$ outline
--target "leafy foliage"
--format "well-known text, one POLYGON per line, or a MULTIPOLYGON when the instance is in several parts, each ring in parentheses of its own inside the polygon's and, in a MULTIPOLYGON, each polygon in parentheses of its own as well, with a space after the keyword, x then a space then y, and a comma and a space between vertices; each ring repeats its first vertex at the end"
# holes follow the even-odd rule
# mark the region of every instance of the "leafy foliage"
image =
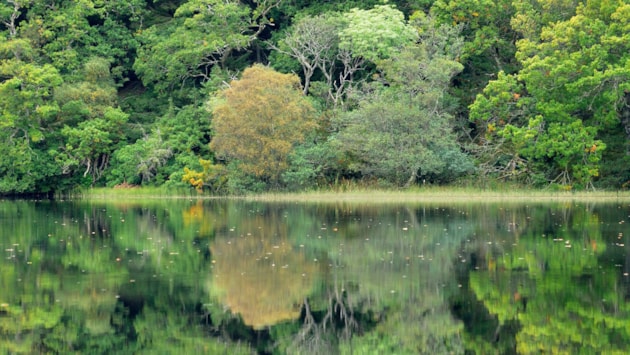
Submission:
POLYGON ((60 171, 55 165, 52 154, 47 151, 48 139, 54 144, 58 135, 56 131, 56 117, 59 111, 59 106, 52 98, 54 89, 62 84, 63 80, 56 68, 48 64, 40 65, 20 59, 23 51, 30 51, 28 44, 18 41, 10 40, 0 44, 7 57, 0 60, 0 75, 3 79, 0 83, 0 152, 4 158, 0 160, 0 193, 46 191, 51 187, 43 185, 44 180, 59 175, 60 171))
POLYGON ((625 68, 628 58, 609 54, 619 49, 616 39, 620 38, 618 18, 625 6, 620 3, 607 8, 595 6, 595 1, 588 1, 576 8, 576 14, 565 21, 556 22, 542 27, 540 38, 534 39, 525 38, 519 42, 517 56, 524 67, 514 77, 500 76, 497 83, 492 84, 492 91, 502 87, 504 91, 484 93, 471 107, 471 119, 478 118, 487 122, 497 134, 514 143, 516 149, 512 152, 521 155, 528 161, 527 167, 534 171, 543 173, 547 180, 570 188, 574 184, 583 187, 591 186, 593 179, 599 176, 600 161, 607 144, 597 137, 601 128, 616 124, 622 111, 621 106, 625 102, 624 83, 628 74, 625 68), (616 49, 609 47, 614 41, 616 49), (491 101, 497 101, 495 105, 490 105, 491 101))
POLYGON ((415 182, 418 176, 442 179, 447 176, 453 177, 471 170, 472 166, 459 150, 449 121, 447 88, 452 77, 461 70, 461 65, 454 60, 459 50, 456 30, 443 25, 435 28, 435 22, 418 20, 419 24, 424 26, 420 43, 403 49, 399 54, 393 54, 391 58, 382 61, 387 87, 376 86, 372 95, 365 94, 360 103, 359 108, 342 116, 340 133, 336 138, 348 153, 357 160, 355 168, 365 175, 371 175, 388 180, 395 184, 408 186, 415 182))
POLYGON ((210 145, 220 159, 236 160, 239 168, 243 172, 263 179, 275 185, 279 183, 281 174, 288 169, 288 157, 296 144, 304 140, 307 133, 316 128, 312 107, 299 90, 299 79, 293 75, 278 73, 259 64, 245 70, 241 79, 232 82, 229 88, 223 91, 211 101, 210 106, 213 116, 212 126, 214 135, 210 145))
POLYGON ((413 27, 409 26, 405 21, 403 13, 389 5, 377 5, 371 10, 352 9, 344 15, 348 25, 340 31, 340 47, 351 51, 355 56, 359 56, 376 63, 381 60, 388 58, 399 49, 412 42, 417 38, 417 34, 413 27))
POLYGON ((209 80, 212 67, 216 65, 225 68, 227 60, 232 52, 246 49, 257 36, 269 23, 267 12, 277 5, 277 0, 256 2, 257 7, 253 9, 239 1, 191 0, 183 3, 175 12, 172 20, 162 24, 156 24, 142 33, 141 39, 143 43, 133 68, 142 76, 145 85, 154 85, 159 92, 184 88, 187 80, 197 80, 204 82, 209 80))

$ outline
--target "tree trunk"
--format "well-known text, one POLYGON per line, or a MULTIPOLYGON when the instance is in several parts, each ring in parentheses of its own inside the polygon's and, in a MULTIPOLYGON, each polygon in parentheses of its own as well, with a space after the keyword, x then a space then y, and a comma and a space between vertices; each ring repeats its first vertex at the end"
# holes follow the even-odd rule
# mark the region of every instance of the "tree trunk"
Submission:
POLYGON ((408 180, 404 186, 406 188, 410 187, 412 183, 413 183, 416 181, 417 177, 417 169, 414 169, 411 175, 408 180))

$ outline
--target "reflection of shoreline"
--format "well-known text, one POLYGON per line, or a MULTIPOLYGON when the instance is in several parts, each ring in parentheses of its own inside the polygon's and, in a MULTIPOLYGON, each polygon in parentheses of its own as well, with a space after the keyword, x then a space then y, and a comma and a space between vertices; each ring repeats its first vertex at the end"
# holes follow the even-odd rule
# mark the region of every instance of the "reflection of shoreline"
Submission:
POLYGON ((285 238, 261 239, 251 236, 232 238, 217 238, 210 247, 213 258, 213 279, 210 293, 217 298, 234 314, 240 314, 244 323, 258 329, 284 321, 298 319, 303 299, 311 293, 315 280, 319 278, 319 264, 312 260, 307 260, 302 251, 294 251, 285 238))

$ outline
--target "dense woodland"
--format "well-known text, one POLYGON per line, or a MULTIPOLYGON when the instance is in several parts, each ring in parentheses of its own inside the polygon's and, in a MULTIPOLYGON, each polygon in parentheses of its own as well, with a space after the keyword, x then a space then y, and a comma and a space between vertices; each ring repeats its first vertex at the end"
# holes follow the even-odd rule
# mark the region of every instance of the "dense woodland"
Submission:
POLYGON ((385 187, 437 184, 490 185, 503 182, 560 189, 625 188, 630 181, 630 5, 624 0, 478 0, 352 1, 258 0, 5 0, 0 6, 0 194, 46 193, 70 190, 79 187, 129 185, 187 187, 218 194, 319 188, 354 183, 385 187))

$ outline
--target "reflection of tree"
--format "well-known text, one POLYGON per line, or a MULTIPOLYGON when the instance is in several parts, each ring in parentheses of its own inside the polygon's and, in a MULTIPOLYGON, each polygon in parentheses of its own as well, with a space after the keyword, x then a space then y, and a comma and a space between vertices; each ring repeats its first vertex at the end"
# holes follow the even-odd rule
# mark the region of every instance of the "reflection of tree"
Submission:
POLYGON ((194 322, 190 317, 190 312, 183 313, 175 307, 162 308, 163 305, 158 305, 159 309, 146 306, 143 311, 134 321, 134 327, 138 335, 138 341, 142 349, 135 353, 142 354, 228 354, 234 355, 243 354, 252 354, 247 345, 237 344, 232 344, 219 338, 212 338, 205 335, 202 325, 194 322))
POLYGON ((53 218, 41 218, 54 204, 45 202, 36 204, 19 201, 4 202, 0 200, 0 213, 12 223, 3 223, 0 227, 0 243, 3 247, 3 256, 0 260, 0 352, 12 354, 28 354, 47 350, 42 341, 46 334, 61 322, 64 312, 62 306, 55 301, 55 293, 59 286, 59 278, 53 273, 58 264, 52 262, 47 254, 54 255, 65 243, 66 236, 74 234, 77 229, 66 217, 64 213, 55 214, 53 218))
POLYGON ((353 302, 352 295, 347 292, 340 281, 335 276, 335 279, 326 291, 327 298, 319 301, 325 304, 324 311, 319 312, 320 314, 314 314, 308 299, 305 298, 302 306, 303 320, 302 326, 287 349, 287 353, 329 354, 335 352, 335 347, 339 340, 347 340, 351 338, 354 332, 359 330, 359 323, 355 316, 354 311, 356 306, 353 302))
POLYGON ((126 269, 124 273, 114 274, 87 275, 80 277, 66 277, 55 295, 58 300, 66 311, 74 309, 81 311, 84 317, 84 326, 86 331, 93 336, 102 336, 106 334, 112 334, 116 330, 112 327, 111 320, 111 315, 116 310, 118 288, 121 283, 128 282, 126 269))
POLYGON ((195 204, 191 204, 188 208, 184 209, 182 213, 183 223, 183 227, 189 229, 194 228, 195 232, 201 237, 212 236, 216 230, 224 227, 226 208, 226 204, 212 204, 206 203, 202 200, 198 200, 195 204))
POLYGON ((119 260, 120 264, 135 269, 151 268, 158 272, 172 275, 185 274, 191 274, 206 271, 209 266, 208 238, 213 232, 207 229, 201 234, 200 225, 191 222, 186 211, 191 206, 199 206, 192 213, 198 212, 202 214, 196 221, 206 220, 211 221, 219 219, 213 208, 183 201, 162 201, 162 203, 146 204, 127 204, 120 208, 115 205, 106 204, 98 207, 98 211, 110 220, 108 232, 113 238, 117 248, 112 252, 112 260, 119 260))
POLYGON ((383 208, 354 206, 340 211, 333 206, 330 212, 320 206, 317 215, 325 215, 329 218, 321 222, 316 230, 311 230, 308 237, 301 239, 307 247, 325 250, 328 255, 329 272, 325 287, 304 304, 303 325, 288 348, 288 353, 381 353, 414 354, 423 352, 444 353, 456 353, 464 350, 460 334, 463 325, 451 316, 447 299, 457 289, 453 283, 453 258, 464 237, 470 233, 470 223, 459 217, 452 217, 457 211, 439 209, 383 208))
POLYGON ((0 245, 6 246, 0 265, 0 353, 20 354, 47 353, 61 354, 72 353, 98 354, 105 353, 182 353, 195 351, 201 353, 252 353, 248 345, 235 345, 221 334, 231 331, 214 313, 205 319, 218 320, 213 323, 201 323, 204 313, 201 302, 207 298, 203 286, 210 264, 208 249, 200 246, 193 227, 183 226, 180 203, 127 203, 123 205, 91 203, 4 203, 0 200, 0 213, 5 213, 13 223, 0 227, 0 245))
POLYGON ((293 341, 287 346, 287 353, 327 354, 334 353, 336 342, 331 341, 331 335, 327 330, 327 325, 332 326, 329 322, 332 320, 332 311, 333 307, 329 307, 325 316, 326 320, 318 322, 313 314, 308 299, 304 299, 303 307, 304 319, 302 326, 297 333, 293 337, 293 341))
MULTIPOLYGON (((63 310, 61 306, 53 302, 47 294, 40 293, 35 286, 31 284, 24 288, 19 288, 19 291, 12 295, 11 289, 3 289, 3 294, 0 298, 0 350, 8 352, 10 354, 28 354, 36 351, 41 345, 41 334, 58 324, 63 314, 63 310), (23 300, 19 300, 11 296, 17 296, 23 300)), ((4 268, 0 268, 0 272, 5 276, 5 272, 4 268)))
MULTIPOLYGON (((600 228, 603 224, 598 214, 589 209, 561 206, 557 208, 539 208, 530 210, 530 219, 517 240, 504 231, 491 230, 483 231, 483 235, 495 235, 495 242, 503 240, 500 246, 488 248, 486 244, 494 242, 479 241, 483 248, 481 267, 470 275, 470 287, 492 314, 496 315, 499 324, 495 334, 484 337, 488 343, 498 338, 502 326, 517 322, 519 327, 515 337, 516 343, 514 350, 521 354, 546 353, 613 353, 622 351, 630 339, 630 330, 627 326, 630 319, 630 308, 624 301, 617 284, 618 273, 610 266, 602 266, 598 258, 606 248, 600 228)), ((483 342, 478 342, 479 347, 484 347, 483 342)))
POLYGON ((461 353, 466 339, 466 349, 480 353, 505 352, 575 351, 614 353, 630 342, 629 307, 624 300, 624 288, 618 280, 625 258, 618 221, 626 217, 624 210, 610 222, 591 207, 552 206, 547 208, 487 205, 483 210, 464 208, 327 205, 293 206, 256 203, 206 201, 198 206, 187 201, 177 204, 134 205, 18 204, 0 208, 7 216, 19 216, 0 232, 1 245, 6 246, 0 265, 0 349, 12 353, 103 353, 250 352, 249 346, 234 346, 234 341, 246 342, 262 351, 281 353, 461 353), (472 315, 457 311, 462 318, 484 321, 491 317, 490 326, 467 327, 462 337, 462 323, 452 317, 449 301, 458 293, 460 307, 476 297, 483 312, 472 315), (454 279, 456 266, 477 268, 468 278, 454 279), (206 279, 212 296, 222 302, 208 302, 206 279), (241 314, 246 326, 224 309, 241 314), (180 207, 194 206, 188 218, 180 207), (463 244, 471 254, 460 252, 463 244))
POLYGON ((303 252, 295 250, 286 237, 286 227, 277 220, 268 216, 256 215, 241 221, 237 229, 222 237, 217 237, 210 247, 213 258, 213 281, 211 287, 212 293, 219 297, 222 303, 234 313, 240 314, 246 324, 258 329, 286 320, 295 319, 299 317, 302 300, 309 295, 319 271, 318 262, 311 260, 307 260, 303 252))

